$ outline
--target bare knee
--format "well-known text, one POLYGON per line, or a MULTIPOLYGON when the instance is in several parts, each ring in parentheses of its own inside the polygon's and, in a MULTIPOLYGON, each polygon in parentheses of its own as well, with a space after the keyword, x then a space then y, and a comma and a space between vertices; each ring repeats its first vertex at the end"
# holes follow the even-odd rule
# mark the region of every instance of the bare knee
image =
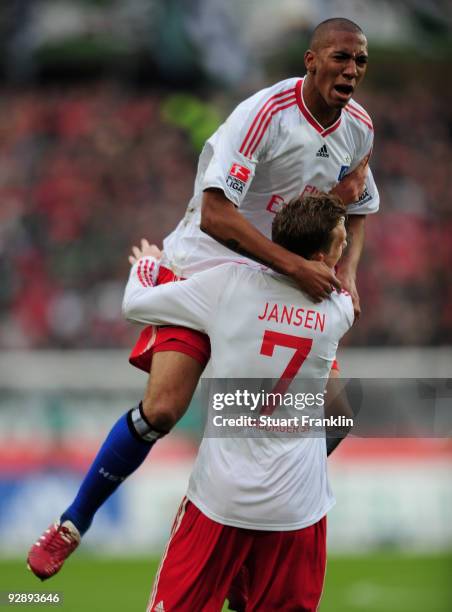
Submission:
POLYGON ((187 408, 191 398, 181 404, 180 400, 169 390, 167 392, 163 391, 155 398, 151 399, 150 394, 146 394, 142 402, 143 412, 147 420, 153 428, 163 432, 170 431, 183 415, 187 408))
POLYGON ((151 425, 161 431, 169 431, 180 419, 186 411, 189 405, 204 367, 191 357, 181 353, 167 351, 156 353, 153 357, 152 366, 143 403, 143 411, 146 418, 151 425))

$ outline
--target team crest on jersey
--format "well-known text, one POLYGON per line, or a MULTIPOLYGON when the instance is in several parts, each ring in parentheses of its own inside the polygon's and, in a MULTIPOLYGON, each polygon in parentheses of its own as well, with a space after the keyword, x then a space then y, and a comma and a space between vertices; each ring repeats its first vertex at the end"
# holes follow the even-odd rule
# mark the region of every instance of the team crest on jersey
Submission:
POLYGON ((350 167, 349 165, 342 165, 338 176, 338 181, 341 181, 342 179, 345 175, 350 167))
POLYGON ((239 192, 239 193, 243 193, 243 190, 251 175, 251 170, 246 167, 236 163, 234 163, 230 168, 226 182, 229 187, 239 192))

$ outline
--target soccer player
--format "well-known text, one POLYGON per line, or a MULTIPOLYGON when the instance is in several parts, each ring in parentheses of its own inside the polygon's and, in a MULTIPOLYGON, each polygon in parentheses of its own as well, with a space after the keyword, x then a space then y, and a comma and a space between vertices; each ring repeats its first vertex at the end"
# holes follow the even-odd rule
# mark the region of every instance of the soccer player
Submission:
MULTIPOLYGON (((326 557, 326 514, 334 503, 327 476, 325 439, 311 435, 284 437, 237 437, 232 426, 232 436, 204 437, 190 480, 187 492, 178 513, 156 577, 148 608, 149 612, 165 609, 190 612, 194 610, 221 610, 232 582, 239 571, 248 573, 246 610, 316 610, 323 586, 326 557)), ((316 390, 322 393, 334 360, 339 340, 354 321, 352 300, 347 292, 333 292, 329 298, 317 305, 286 276, 254 266, 227 264, 196 274, 184 282, 172 283, 149 289, 143 281, 142 266, 155 264, 153 259, 145 256, 133 265, 125 294, 123 308, 127 319, 143 323, 183 325, 208 334, 211 342, 211 375, 213 379, 254 378, 279 379, 287 392, 289 379, 317 381, 316 390)), ((338 260, 346 243, 345 207, 335 196, 309 197, 295 199, 274 216, 272 235, 276 243, 308 259, 322 261, 332 269, 338 260)), ((208 421, 222 423, 222 412, 213 410, 208 421)), ((273 424, 278 429, 277 408, 273 413, 273 424)), ((241 415, 257 415, 246 408, 241 415)))
MULTIPOLYGON (((240 104, 206 143, 200 157, 193 196, 182 221, 164 242, 164 254, 157 278, 149 263, 141 272, 144 283, 159 284, 183 278, 226 262, 256 260, 292 278, 296 285, 318 302, 342 285, 352 295, 357 315, 360 308, 355 283, 356 272, 364 239, 365 215, 378 211, 379 195, 367 163, 373 144, 372 122, 366 111, 351 98, 365 74, 367 65, 367 40, 358 25, 346 19, 336 18, 321 23, 315 30, 305 57, 306 77, 288 79, 255 94, 240 104), (271 224, 277 211, 296 196, 320 192, 335 192, 348 205, 350 246, 336 273, 321 261, 308 260, 269 240, 271 224)), ((89 527, 97 510, 125 479, 141 465, 155 442, 169 431, 185 412, 210 354, 209 338, 198 331, 174 327, 145 328, 131 356, 131 363, 151 373, 143 402, 122 416, 112 428, 84 480, 74 501, 31 549, 28 561, 32 570, 43 580, 55 574, 89 527)))

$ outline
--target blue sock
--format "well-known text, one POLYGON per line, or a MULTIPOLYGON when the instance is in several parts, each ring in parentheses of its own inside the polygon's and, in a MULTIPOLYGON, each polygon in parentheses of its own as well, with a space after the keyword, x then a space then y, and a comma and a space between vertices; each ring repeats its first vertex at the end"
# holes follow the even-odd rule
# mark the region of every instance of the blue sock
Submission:
POLYGON ((61 516, 60 521, 69 520, 75 525, 82 535, 88 530, 96 512, 125 479, 139 467, 147 456, 156 440, 164 434, 156 431, 151 428, 144 418, 141 405, 137 408, 133 409, 120 417, 111 430, 94 460, 80 487, 76 497, 72 503, 61 516))

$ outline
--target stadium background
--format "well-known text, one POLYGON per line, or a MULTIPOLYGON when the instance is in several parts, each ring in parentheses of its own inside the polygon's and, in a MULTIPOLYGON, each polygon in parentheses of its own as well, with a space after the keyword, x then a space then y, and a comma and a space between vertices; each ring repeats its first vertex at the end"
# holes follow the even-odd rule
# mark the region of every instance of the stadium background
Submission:
MULTIPOLYGON (((369 36, 371 58, 368 74, 356 98, 372 115, 377 135, 372 164, 382 198, 381 212, 368 221, 366 249, 358 277, 364 315, 343 344, 341 363, 345 377, 450 377, 452 360, 451 205, 452 87, 450 83, 452 13, 448 1, 325 0, 314 3, 300 0, 247 0, 78 0, 15 0, 0 8, 0 335, 0 590, 43 590, 23 565, 28 546, 71 498, 84 471, 115 417, 141 398, 145 376, 126 365, 127 352, 138 331, 121 321, 120 306, 130 245, 145 236, 158 243, 179 221, 191 193, 197 157, 201 144, 241 98, 267 83, 302 73, 302 56, 311 27, 326 17, 340 15, 357 20, 369 36)), ((450 514, 452 499, 450 438, 349 440, 331 461, 331 475, 338 504, 329 516, 330 559, 322 611, 443 611, 452 609, 450 580, 452 533, 450 514)), ((143 609, 156 564, 185 485, 201 434, 197 399, 177 430, 153 449, 153 458, 101 510, 82 548, 61 575, 44 588, 63 592, 65 610, 143 609)))

